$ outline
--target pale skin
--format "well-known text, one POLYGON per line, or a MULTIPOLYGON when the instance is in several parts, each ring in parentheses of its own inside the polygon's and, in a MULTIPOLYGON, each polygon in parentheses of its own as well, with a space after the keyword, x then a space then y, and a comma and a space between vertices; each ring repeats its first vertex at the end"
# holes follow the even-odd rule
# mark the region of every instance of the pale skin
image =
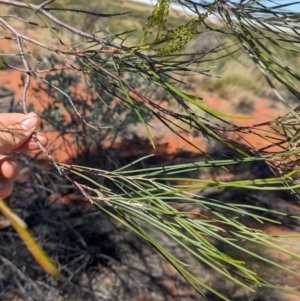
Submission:
MULTIPOLYGON (((43 134, 36 131, 40 123, 40 119, 35 113, 30 113, 26 115, 18 113, 0 113, 0 154, 10 152, 32 151, 39 150, 39 147, 32 137, 32 133, 36 133, 38 139, 43 146, 46 147, 48 143, 47 137, 43 134)), ((7 155, 0 155, 0 198, 5 198, 11 194, 13 187, 13 179, 18 173, 20 169, 20 164, 16 159, 7 155)))

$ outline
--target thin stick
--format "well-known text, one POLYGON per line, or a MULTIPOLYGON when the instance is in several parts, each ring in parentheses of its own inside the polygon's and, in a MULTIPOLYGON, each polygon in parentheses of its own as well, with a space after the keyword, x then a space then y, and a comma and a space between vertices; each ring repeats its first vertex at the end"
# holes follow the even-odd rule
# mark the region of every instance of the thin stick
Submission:
POLYGON ((17 7, 28 9, 34 9, 39 11, 37 12, 43 15, 56 24, 80 36, 99 43, 103 45, 104 46, 110 46, 119 49, 120 49, 124 48, 120 45, 111 41, 106 39, 100 38, 92 34, 89 34, 83 31, 77 29, 63 22, 52 15, 43 9, 39 9, 41 8, 37 5, 31 4, 30 5, 29 7, 26 3, 18 2, 20 1, 6 0, 0 0, 0 4, 4 4, 17 7))
POLYGON ((55 2, 55 0, 48 0, 46 1, 39 5, 39 6, 37 10, 38 13, 41 9, 45 8, 48 4, 49 4, 53 2, 55 2))

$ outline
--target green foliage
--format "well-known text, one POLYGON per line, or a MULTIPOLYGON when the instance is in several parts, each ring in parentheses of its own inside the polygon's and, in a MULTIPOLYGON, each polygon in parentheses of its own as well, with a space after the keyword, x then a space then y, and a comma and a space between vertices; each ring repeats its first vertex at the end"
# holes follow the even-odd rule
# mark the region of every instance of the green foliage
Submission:
POLYGON ((166 41, 163 46, 156 48, 156 51, 161 55, 168 55, 183 48, 188 42, 192 40, 193 37, 197 30, 197 26, 200 22, 198 20, 194 20, 185 25, 183 25, 175 29, 172 29, 168 31, 164 37, 164 41, 166 41))
POLYGON ((206 13, 200 15, 195 19, 190 21, 185 24, 175 28, 168 29, 166 24, 169 13, 170 0, 159 0, 156 4, 154 9, 152 13, 148 18, 144 31, 144 35, 140 43, 139 49, 152 49, 158 52, 158 54, 162 56, 171 54, 182 49, 188 42, 192 40, 197 31, 199 25, 202 25, 205 20, 213 9, 215 4, 211 5, 209 9, 206 13), (155 40, 151 42, 143 46, 143 44, 150 30, 156 30, 156 35, 155 40), (154 47, 159 44, 161 46, 154 47))
POLYGON ((146 25, 145 31, 147 32, 155 26, 159 27, 158 28, 158 31, 162 30, 166 30, 165 22, 166 23, 167 22, 166 18, 169 14, 169 8, 171 1, 172 0, 159 0, 155 5, 155 6, 152 13, 148 18, 146 25))
MULTIPOLYGON (((224 300, 231 300, 208 285, 202 280, 194 276, 181 260, 175 257, 160 244, 152 238, 150 234, 145 232, 142 222, 146 222, 164 233, 184 249, 222 275, 244 288, 253 291, 252 285, 255 284, 275 288, 273 284, 257 275, 255 271, 248 269, 246 263, 223 252, 214 245, 211 240, 228 245, 240 252, 257 258, 261 265, 266 263, 283 271, 299 274, 266 257, 262 257, 254 251, 244 248, 240 242, 251 242, 254 250, 263 246, 269 250, 279 250, 299 260, 299 255, 281 247, 276 237, 271 237, 260 230, 256 230, 241 223, 242 218, 246 216, 261 223, 276 223, 276 221, 259 214, 266 210, 256 206, 232 203, 224 203, 220 200, 208 198, 197 195, 194 191, 211 187, 236 187, 259 190, 280 190, 285 188, 276 186, 281 183, 281 179, 271 178, 223 182, 189 177, 189 172, 209 168, 228 167, 238 164, 262 160, 264 158, 252 157, 245 159, 234 159, 206 161, 202 161, 164 167, 142 168, 134 167, 140 162, 147 158, 142 158, 128 165, 110 172, 104 170, 73 165, 65 165, 66 169, 90 182, 90 189, 95 205, 145 239, 157 249, 165 258, 169 260, 185 279, 202 295, 202 290, 199 286, 212 292, 224 300), (94 175, 103 177, 118 187, 119 191, 107 188, 93 180, 94 175), (182 211, 175 208, 180 205, 186 204, 193 205, 192 211, 182 211), (210 212, 211 217, 200 213, 206 211, 210 212), (178 184, 190 180, 193 184, 178 184), (200 216, 192 218, 188 216, 195 214, 200 216), (114 211, 105 208, 105 204, 114 211), (187 176, 176 176, 180 174, 186 174, 187 176)), ((278 211, 273 213, 280 215, 284 213, 278 211)), ((294 219, 300 219, 296 215, 294 219)))

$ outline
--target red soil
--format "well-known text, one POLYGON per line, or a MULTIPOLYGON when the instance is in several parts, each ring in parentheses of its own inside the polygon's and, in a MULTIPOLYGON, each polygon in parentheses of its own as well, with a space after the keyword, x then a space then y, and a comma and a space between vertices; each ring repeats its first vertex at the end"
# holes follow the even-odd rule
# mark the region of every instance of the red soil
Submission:
MULTIPOLYGON (((201 135, 195 138, 192 134, 180 133, 188 142, 185 141, 169 130, 163 129, 164 126, 154 120, 151 125, 153 126, 152 133, 156 141, 156 150, 152 150, 150 145, 146 144, 142 147, 138 146, 140 154, 154 153, 159 154, 166 154, 171 155, 180 149, 185 151, 198 152, 197 149, 188 143, 189 141, 204 151, 207 151, 207 144, 205 139, 201 135)), ((271 120, 285 113, 283 106, 275 109, 270 108, 270 103, 264 99, 254 99, 255 106, 251 115, 253 119, 244 120, 240 119, 232 120, 232 122, 238 125, 247 126, 260 123, 271 120)), ((52 142, 48 150, 53 153, 53 156, 61 162, 67 161, 72 154, 76 156, 77 150, 71 143, 67 143, 61 138, 57 138, 58 134, 54 132, 47 133, 49 138, 52 142)), ((0 70, 0 86, 10 88, 16 92, 15 97, 17 101, 21 98, 23 86, 20 78, 21 72, 14 70, 0 70)), ((204 103, 209 107, 218 111, 234 115, 243 115, 236 112, 234 99, 233 101, 224 100, 218 97, 211 97, 205 99, 204 103)), ((35 80, 31 79, 31 86, 28 90, 27 95, 27 103, 33 103, 36 111, 43 110, 51 100, 46 95, 41 92, 37 93, 32 89, 38 85, 35 80)), ((244 142, 247 141, 248 145, 252 145, 258 147, 266 146, 266 140, 260 139, 255 135, 251 134, 243 135, 244 142)), ((4 51, 10 53, 15 53, 17 49, 17 45, 10 40, 0 40, 0 51, 4 51)), ((118 141, 114 147, 120 147, 118 141)), ((77 86, 78 91, 81 87, 77 86)), ((111 144, 108 140, 107 145, 111 144)), ((142 127, 138 130, 143 130, 142 127)))

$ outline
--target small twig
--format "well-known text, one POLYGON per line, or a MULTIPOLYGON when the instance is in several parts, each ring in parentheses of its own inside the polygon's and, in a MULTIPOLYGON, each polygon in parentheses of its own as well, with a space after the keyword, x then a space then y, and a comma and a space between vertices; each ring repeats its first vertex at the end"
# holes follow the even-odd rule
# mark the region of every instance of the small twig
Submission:
POLYGON ((41 291, 33 280, 27 276, 18 268, 9 260, 6 258, 2 256, 0 256, 0 260, 6 265, 10 266, 16 274, 18 274, 21 279, 29 282, 32 286, 35 290, 41 294, 43 293, 41 291))
POLYGON ((57 87, 53 85, 48 81, 42 77, 38 75, 34 70, 33 73, 37 75, 40 79, 46 83, 51 87, 58 91, 66 97, 71 105, 77 116, 89 127, 95 130, 103 129, 108 128, 110 128, 110 126, 104 126, 102 127, 93 125, 87 122, 85 118, 80 114, 73 102, 72 98, 66 93, 57 87))
MULTIPOLYGON (((85 68, 78 68, 76 69, 72 64, 71 67, 53 68, 51 69, 35 70, 34 73, 48 73, 60 71, 69 70, 74 70, 74 68, 79 72, 85 72, 89 71, 85 68)), ((19 68, 10 64, 9 64, 2 59, 0 57, 0 62, 8 68, 11 69, 18 71, 22 73, 26 72, 26 70, 24 69, 19 68)))
POLYGON ((26 77, 24 87, 22 94, 21 101, 20 99, 23 108, 24 114, 27 114, 28 113, 27 109, 26 100, 26 96, 30 83, 31 69, 25 57, 23 49, 21 35, 11 26, 2 18, 0 16, 0 23, 6 28, 13 33, 16 37, 17 42, 19 50, 19 54, 20 56, 26 71, 26 77))
POLYGON ((82 13, 92 15, 99 17, 106 17, 111 18, 116 16, 120 16, 131 13, 132 12, 127 12, 111 14, 107 14, 97 13, 89 11, 77 9, 65 8, 54 8, 50 7, 52 8, 44 8, 44 10, 49 11, 67 11, 71 12, 82 13))
POLYGON ((15 274, 14 277, 15 279, 14 280, 17 286, 20 290, 21 294, 26 298, 26 300, 30 301, 34 301, 28 294, 21 283, 20 282, 18 278, 17 278, 15 274))
POLYGON ((39 5, 36 12, 38 13, 41 9, 43 9, 49 4, 53 2, 55 2, 55 0, 48 0, 39 5))
POLYGON ((0 37, 0 39, 8 40, 12 40, 15 41, 16 39, 17 38, 9 37, 3 36, 5 37, 0 37))
POLYGON ((7 63, 3 60, 0 58, 0 62, 8 68, 18 71, 23 72, 21 73, 27 72, 23 69, 21 69, 17 67, 11 65, 7 63))
POLYGON ((43 15, 56 24, 64 28, 77 35, 99 43, 105 47, 110 46, 117 49, 122 49, 125 48, 118 44, 106 39, 100 38, 96 36, 77 29, 63 22, 55 17, 45 10, 40 8, 41 7, 33 4, 32 5, 31 3, 29 7, 27 4, 17 1, 9 0, 0 0, 0 4, 4 4, 21 8, 38 10, 39 9, 39 13, 43 15))
MULTIPOLYGON (((118 52, 118 50, 113 49, 109 49, 89 50, 78 50, 80 51, 72 50, 65 50, 51 47, 51 46, 44 44, 34 39, 19 33, 18 32, 19 37, 23 40, 25 40, 34 44, 40 47, 59 54, 60 53, 71 55, 78 55, 82 54, 91 53, 91 54, 96 52, 101 53, 105 53, 112 54, 118 52)), ((5 39, 9 39, 8 37, 4 37, 5 39)))
MULTIPOLYGON (((43 28, 48 28, 48 26, 39 24, 35 22, 29 21, 21 18, 21 17, 14 15, 4 15, 6 16, 2 16, 2 18, 13 18, 18 20, 24 23, 35 26, 43 28)), ((54 27, 49 27, 52 29, 56 31, 56 32, 60 32, 58 31, 60 30, 54 27)))

